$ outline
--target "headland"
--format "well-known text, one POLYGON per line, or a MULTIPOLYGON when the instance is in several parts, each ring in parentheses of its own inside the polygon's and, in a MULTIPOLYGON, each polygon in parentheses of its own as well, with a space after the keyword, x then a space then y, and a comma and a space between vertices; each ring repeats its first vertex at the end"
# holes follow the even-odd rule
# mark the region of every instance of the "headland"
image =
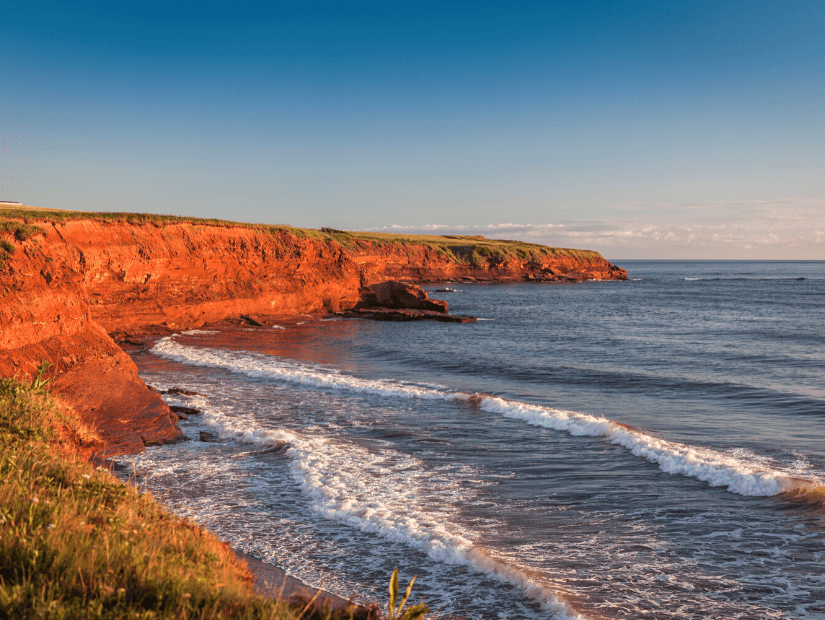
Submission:
MULTIPOLYGON (((240 316, 274 316, 339 313, 356 309, 378 289, 374 285, 389 281, 419 283, 451 281, 564 283, 626 279, 626 272, 592 251, 555 248, 528 243, 461 236, 421 236, 311 229, 145 214, 75 212, 13 206, 0 211, 0 376, 31 380, 45 361, 51 393, 60 397, 84 423, 96 429, 104 445, 97 456, 138 453, 146 446, 181 439, 175 413, 139 378, 134 363, 118 344, 149 334, 166 334, 240 316)), ((389 320, 408 320, 397 307, 389 320)))

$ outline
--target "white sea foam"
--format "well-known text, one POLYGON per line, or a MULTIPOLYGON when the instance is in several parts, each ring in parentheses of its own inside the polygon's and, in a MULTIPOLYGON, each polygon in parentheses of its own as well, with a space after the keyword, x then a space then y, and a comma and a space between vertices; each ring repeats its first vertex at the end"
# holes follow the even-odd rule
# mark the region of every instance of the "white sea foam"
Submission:
POLYGON ((713 486, 724 486, 731 492, 746 496, 770 496, 805 486, 817 486, 817 481, 806 481, 798 479, 789 472, 785 472, 765 466, 755 460, 721 453, 715 450, 686 445, 655 437, 607 419, 579 413, 552 409, 486 396, 480 403, 481 409, 524 421, 533 425, 565 431, 575 436, 603 437, 630 450, 633 454, 658 464, 660 469, 669 474, 680 474, 701 480, 713 486))
POLYGON ((153 348, 152 352, 163 357, 194 365, 225 369, 231 372, 257 378, 267 378, 315 387, 345 390, 391 397, 445 399, 453 396, 449 392, 437 390, 431 387, 408 383, 380 380, 362 379, 341 373, 336 370, 315 365, 284 361, 268 355, 260 355, 181 345, 171 337, 160 339, 153 348))
POLYGON ((401 455, 393 451, 371 451, 350 443, 338 443, 327 438, 300 435, 295 432, 262 428, 251 418, 234 418, 213 407, 206 407, 201 420, 216 430, 221 438, 256 445, 285 448, 285 455, 291 459, 290 473, 311 501, 313 510, 322 516, 421 551, 434 560, 448 564, 469 566, 498 580, 518 586, 531 598, 539 602, 554 618, 574 620, 584 618, 563 602, 552 588, 531 578, 527 571, 492 557, 483 549, 475 547, 468 533, 460 531, 446 512, 450 506, 462 503, 454 497, 466 493, 460 482, 473 472, 457 476, 450 472, 442 473, 423 467, 414 457, 401 455), (439 497, 426 508, 420 506, 422 499, 432 495, 434 487, 439 497))
POLYGON ((409 398, 473 402, 482 410, 543 427, 566 432, 574 436, 602 437, 626 448, 633 454, 655 463, 666 473, 686 475, 744 496, 770 496, 789 491, 806 491, 823 486, 823 481, 811 473, 802 480, 798 470, 786 471, 762 458, 750 458, 741 452, 723 453, 713 449, 691 446, 659 438, 605 418, 499 398, 494 396, 450 391, 436 386, 377 379, 362 379, 320 366, 297 362, 288 362, 271 356, 186 346, 175 341, 173 336, 159 340, 152 350, 155 354, 185 363, 225 369, 231 372, 315 387, 342 390, 393 398, 409 398))

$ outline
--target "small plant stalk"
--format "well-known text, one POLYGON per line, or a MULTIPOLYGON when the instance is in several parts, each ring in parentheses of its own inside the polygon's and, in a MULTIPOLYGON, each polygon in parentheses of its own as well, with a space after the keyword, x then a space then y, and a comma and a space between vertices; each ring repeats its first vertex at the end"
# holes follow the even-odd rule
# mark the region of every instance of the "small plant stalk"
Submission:
POLYGON ((395 569, 392 574, 389 586, 389 620, 420 620, 429 610, 427 606, 423 604, 417 605, 409 608, 405 611, 402 611, 409 598, 416 576, 413 577, 406 589, 404 597, 396 606, 396 602, 398 599, 399 590, 398 569, 395 569))

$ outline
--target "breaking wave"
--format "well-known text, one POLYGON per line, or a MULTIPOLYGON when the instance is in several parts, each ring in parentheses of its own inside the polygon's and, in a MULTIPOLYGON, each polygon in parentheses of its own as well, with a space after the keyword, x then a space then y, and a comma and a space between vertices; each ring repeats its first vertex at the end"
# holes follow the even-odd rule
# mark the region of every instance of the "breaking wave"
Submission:
POLYGON ((226 439, 274 450, 289 458, 291 475, 310 500, 313 511, 324 517, 413 548, 442 563, 467 566, 496 579, 516 586, 559 620, 581 620, 585 618, 567 605, 555 589, 533 577, 530 571, 495 557, 488 550, 474 545, 469 533, 461 531, 447 512, 450 502, 437 501, 439 508, 419 506, 422 498, 433 494, 428 489, 435 477, 439 494, 459 494, 465 492, 458 480, 423 468, 416 458, 386 451, 371 451, 350 443, 303 435, 293 431, 261 428, 250 418, 238 420, 206 405, 202 415, 203 422, 216 430, 221 439, 226 439))
POLYGON ((575 436, 599 437, 626 448, 634 455, 657 464, 663 472, 691 477, 743 496, 771 496, 783 494, 796 498, 808 498, 816 504, 825 494, 825 484, 818 476, 805 472, 805 478, 763 458, 738 451, 731 453, 670 441, 606 418, 505 399, 493 395, 452 391, 438 386, 391 380, 360 378, 320 366, 284 360, 263 354, 243 353, 182 345, 171 336, 159 340, 151 351, 157 355, 188 364, 217 368, 251 377, 282 381, 306 386, 347 391, 393 398, 410 398, 465 402, 484 411, 523 421, 532 425, 565 432, 575 436))

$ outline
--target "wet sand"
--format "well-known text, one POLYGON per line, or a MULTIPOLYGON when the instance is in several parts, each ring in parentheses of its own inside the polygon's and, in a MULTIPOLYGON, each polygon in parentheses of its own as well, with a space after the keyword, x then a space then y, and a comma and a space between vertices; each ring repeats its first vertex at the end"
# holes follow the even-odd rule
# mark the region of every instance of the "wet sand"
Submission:
MULTIPOLYGON (((295 596, 310 600, 318 593, 318 589, 309 587, 301 581, 289 575, 283 570, 236 549, 232 549, 237 557, 244 560, 254 577, 254 589, 257 594, 287 600, 295 596)), ((316 602, 317 607, 334 609, 347 608, 350 604, 348 600, 322 590, 316 602)))

